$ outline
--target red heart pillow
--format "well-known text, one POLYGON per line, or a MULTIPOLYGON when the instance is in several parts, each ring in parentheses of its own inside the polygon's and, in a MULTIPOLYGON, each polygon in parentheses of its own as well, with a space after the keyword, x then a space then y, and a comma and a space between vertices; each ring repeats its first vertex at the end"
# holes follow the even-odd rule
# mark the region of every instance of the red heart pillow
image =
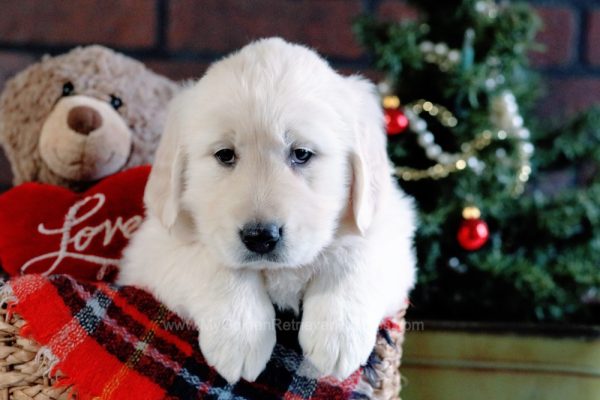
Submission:
POLYGON ((12 189, 0 196, 0 264, 7 273, 12 276, 30 273, 54 274, 59 273, 69 274, 77 278, 90 280, 114 278, 123 249, 134 231, 140 226, 144 215, 143 194, 150 170, 148 166, 130 169, 107 178, 83 193, 76 193, 64 188, 46 184, 26 183, 12 189))

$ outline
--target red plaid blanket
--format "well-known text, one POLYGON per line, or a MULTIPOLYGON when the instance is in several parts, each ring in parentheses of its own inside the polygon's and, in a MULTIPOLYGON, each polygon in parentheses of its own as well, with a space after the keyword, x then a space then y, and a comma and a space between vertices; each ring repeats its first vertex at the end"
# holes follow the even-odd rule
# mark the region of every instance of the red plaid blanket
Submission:
MULTIPOLYGON (((125 399, 270 399, 353 399, 368 398, 364 381, 377 357, 372 356, 368 364, 344 381, 327 378, 318 380, 309 377, 312 367, 303 357, 296 338, 297 332, 278 331, 276 347, 266 369, 255 382, 241 381, 231 386, 206 363, 198 349, 198 333, 195 328, 161 305, 148 293, 133 287, 121 287, 105 283, 80 282, 66 275, 49 276, 27 275, 10 281, 2 288, 4 299, 8 299, 10 308, 21 315, 27 323, 22 335, 29 335, 44 347, 43 351, 53 362, 53 370, 59 369, 68 379, 61 384, 73 384, 78 398, 125 399)), ((401 329, 397 324, 386 320, 378 334, 388 337, 389 330, 401 329)), ((290 319, 292 315, 282 314, 277 318, 290 319)))

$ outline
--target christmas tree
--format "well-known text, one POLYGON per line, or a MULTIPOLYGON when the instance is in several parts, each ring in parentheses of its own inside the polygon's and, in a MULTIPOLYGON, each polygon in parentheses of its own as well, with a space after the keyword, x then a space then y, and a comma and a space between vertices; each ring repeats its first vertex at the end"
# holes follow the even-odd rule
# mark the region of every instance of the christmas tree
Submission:
POLYGON ((481 0, 418 0, 411 3, 420 10, 421 20, 387 23, 366 15, 356 22, 355 31, 360 41, 369 51, 377 68, 385 72, 387 78, 379 84, 386 113, 390 155, 401 187, 416 199, 420 213, 420 223, 415 242, 418 258, 419 275, 418 284, 411 297, 413 318, 477 320, 568 322, 600 324, 600 179, 594 174, 600 160, 600 109, 592 109, 565 123, 536 119, 533 109, 541 82, 528 65, 528 53, 536 50, 535 35, 541 23, 529 5, 481 0), (579 185, 548 191, 541 188, 551 172, 575 165, 580 173, 579 185))

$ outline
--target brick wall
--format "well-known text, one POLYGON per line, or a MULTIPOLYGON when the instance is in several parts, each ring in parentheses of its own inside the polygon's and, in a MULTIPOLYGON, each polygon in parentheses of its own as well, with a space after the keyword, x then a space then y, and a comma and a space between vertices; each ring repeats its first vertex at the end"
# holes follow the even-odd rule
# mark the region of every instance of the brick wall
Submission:
MULTIPOLYGON (((210 62, 258 37, 276 35, 311 45, 326 55, 333 64, 343 72, 362 72, 374 78, 379 76, 369 68, 368 60, 354 40, 350 27, 353 18, 363 11, 374 12, 385 18, 415 18, 415 12, 400 0, 2 0, 0 12, 0 89, 6 79, 45 53, 58 54, 78 44, 100 43, 110 46, 141 60, 158 72, 175 79, 182 79, 201 76, 210 62)), ((538 39, 547 46, 547 53, 534 55, 534 64, 545 76, 549 91, 540 105, 540 112, 555 115, 569 114, 600 100, 600 0, 531 0, 546 24, 538 39)), ((0 154, 0 185, 10 182, 10 172, 5 160, 0 154)))

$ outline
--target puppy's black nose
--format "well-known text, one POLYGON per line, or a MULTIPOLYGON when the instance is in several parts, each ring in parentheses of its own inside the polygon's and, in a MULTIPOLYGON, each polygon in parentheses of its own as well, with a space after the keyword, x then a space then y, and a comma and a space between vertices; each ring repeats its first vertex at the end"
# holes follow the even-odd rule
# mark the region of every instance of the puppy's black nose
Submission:
POLYGON ((276 246, 282 234, 282 228, 274 224, 269 224, 253 223, 251 224, 246 224, 240 232, 241 239, 247 249, 255 253, 264 254, 271 252, 276 246))

